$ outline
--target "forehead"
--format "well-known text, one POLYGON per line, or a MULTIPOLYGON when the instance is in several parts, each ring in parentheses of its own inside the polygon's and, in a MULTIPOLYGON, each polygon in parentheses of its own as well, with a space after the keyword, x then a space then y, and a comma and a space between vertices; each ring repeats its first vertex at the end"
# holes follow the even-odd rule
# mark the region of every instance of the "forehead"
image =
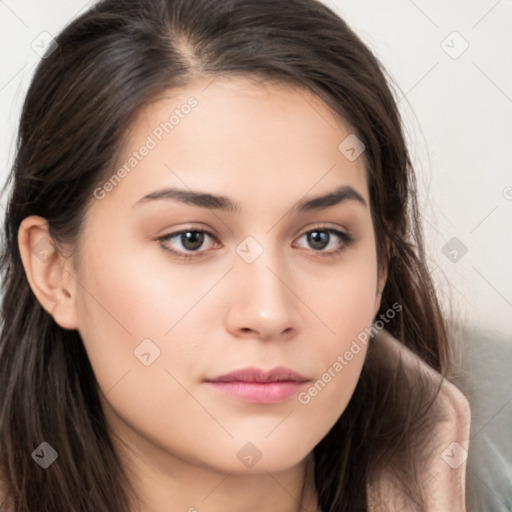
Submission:
POLYGON ((158 186, 180 186, 184 188, 202 190, 234 196, 242 203, 258 194, 278 198, 289 197, 297 200, 311 191, 320 193, 345 184, 353 186, 368 201, 366 174, 363 158, 349 159, 343 151, 344 141, 353 136, 350 129, 319 97, 304 89, 285 84, 257 82, 253 79, 238 77, 221 77, 212 81, 200 80, 183 87, 166 91, 142 110, 128 129, 125 149, 117 168, 124 166, 123 178, 110 196, 121 195, 128 197, 132 203, 158 186))

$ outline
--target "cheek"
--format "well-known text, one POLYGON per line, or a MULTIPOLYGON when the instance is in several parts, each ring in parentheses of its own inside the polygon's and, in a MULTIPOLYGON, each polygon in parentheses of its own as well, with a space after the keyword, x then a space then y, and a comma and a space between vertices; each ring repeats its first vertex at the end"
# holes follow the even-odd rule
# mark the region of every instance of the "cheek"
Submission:
POLYGON ((206 342, 211 338, 213 325, 219 325, 220 309, 217 290, 211 293, 225 270, 199 273, 186 272, 178 265, 169 263, 168 259, 153 246, 132 246, 113 232, 106 247, 124 247, 124 251, 114 250, 100 253, 90 250, 79 279, 81 284, 78 306, 81 336, 100 388, 112 400, 116 399, 117 409, 124 414, 137 414, 146 403, 147 417, 151 417, 155 410, 162 410, 161 400, 165 400, 166 406, 170 403, 182 403, 190 398, 179 385, 197 380, 205 371, 198 362, 211 360, 211 346, 206 342), (155 396, 156 389, 161 391, 155 396))
MULTIPOLYGON (((360 331, 370 326, 373 320, 374 312, 377 296, 377 273, 376 252, 369 243, 350 254, 346 254, 346 259, 341 261, 338 265, 324 268, 321 275, 317 275, 304 285, 303 292, 306 297, 305 301, 314 313, 322 320, 326 327, 325 332, 331 334, 328 346, 332 349, 342 349, 347 340, 356 337, 360 331)), ((324 339, 329 341, 329 336, 325 335, 324 339)))
MULTIPOLYGON (((104 390, 110 389, 126 372, 146 368, 141 360, 142 354, 150 353, 149 361, 161 362, 167 355, 169 342, 175 332, 183 326, 182 321, 192 309, 208 286, 208 279, 190 283, 178 270, 171 276, 164 274, 162 269, 140 259, 140 247, 138 261, 128 256, 131 251, 109 253, 107 257, 90 254, 79 280, 82 285, 78 299, 79 330, 100 386, 104 390)), ((173 353, 179 356, 182 365, 186 366, 185 335, 173 340, 173 353)), ((192 350, 189 343, 187 350, 192 350)))
POLYGON ((298 397, 298 402, 312 413, 305 420, 312 423, 311 428, 320 421, 324 427, 332 426, 344 411, 357 384, 366 354, 370 328, 373 322, 377 283, 376 253, 369 247, 360 252, 360 256, 347 259, 347 265, 340 264, 336 272, 331 272, 330 279, 321 279, 314 294, 310 294, 308 305, 322 321, 323 325, 315 338, 315 349, 311 354, 319 371, 315 377, 316 381, 298 397))

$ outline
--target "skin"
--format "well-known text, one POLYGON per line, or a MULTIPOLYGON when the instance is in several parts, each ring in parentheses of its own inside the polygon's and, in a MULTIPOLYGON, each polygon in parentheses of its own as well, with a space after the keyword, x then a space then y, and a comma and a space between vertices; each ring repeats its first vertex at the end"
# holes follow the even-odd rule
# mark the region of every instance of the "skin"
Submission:
POLYGON ((366 352, 364 348, 308 404, 300 404, 295 395, 277 404, 252 404, 223 394, 203 383, 205 379, 250 366, 268 369, 282 364, 310 378, 306 391, 349 347, 359 333, 370 326, 378 310, 387 272, 378 270, 375 237, 370 214, 368 187, 363 157, 350 162, 337 147, 352 132, 314 94, 287 86, 226 77, 169 91, 143 111, 132 124, 125 158, 145 142, 149 134, 192 95, 199 104, 119 183, 100 200, 92 197, 79 245, 81 265, 72 257, 53 251, 42 261, 31 248, 49 235, 46 220, 36 216, 25 218, 19 230, 19 245, 27 277, 38 300, 62 328, 79 330, 101 389, 104 408, 117 447, 142 500, 142 511, 153 512, 172 510, 216 512, 236 507, 237 512, 268 511, 292 512, 317 509, 311 473, 306 474, 308 455, 343 413, 358 380, 366 352), (240 205, 238 213, 194 206, 173 200, 157 200, 135 205, 143 196, 168 186, 226 196, 240 205), (366 201, 366 206, 352 199, 321 210, 299 213, 290 210, 298 201, 324 195, 342 185, 351 186, 366 201), (157 237, 193 228, 213 231, 215 239, 206 235, 199 257, 185 261, 165 251, 163 245, 190 254, 180 237, 161 242, 157 237), (319 227, 349 231, 356 240, 348 246, 333 233, 322 250, 308 242, 307 233, 319 227), (134 356, 134 350, 147 337, 160 349, 160 356, 147 367, 134 356), (235 249, 250 235, 264 250, 252 264, 244 260, 235 249), (236 455, 250 441, 262 455, 254 467, 246 467, 236 455), (325 254, 342 247, 334 257, 325 254))

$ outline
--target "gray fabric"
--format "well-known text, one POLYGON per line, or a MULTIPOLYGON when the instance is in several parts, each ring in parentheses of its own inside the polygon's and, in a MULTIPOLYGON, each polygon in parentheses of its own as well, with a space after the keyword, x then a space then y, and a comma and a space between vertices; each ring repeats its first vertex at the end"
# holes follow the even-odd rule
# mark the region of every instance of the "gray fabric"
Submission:
POLYGON ((468 512, 512 512, 512 340, 499 338, 493 333, 488 333, 467 329, 461 335, 462 361, 466 376, 466 393, 470 402, 472 411, 472 420, 467 472, 467 480, 468 512))

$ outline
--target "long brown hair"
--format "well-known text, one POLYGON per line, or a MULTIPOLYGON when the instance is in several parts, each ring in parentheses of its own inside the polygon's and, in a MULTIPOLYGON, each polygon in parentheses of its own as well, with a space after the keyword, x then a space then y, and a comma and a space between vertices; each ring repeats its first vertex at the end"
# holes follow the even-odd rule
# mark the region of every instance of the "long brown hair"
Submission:
MULTIPOLYGON (((126 512, 133 498, 132 491, 111 441, 99 397, 100 391, 78 331, 61 329, 37 301, 27 281, 16 240, 22 219, 35 214, 48 220, 50 232, 56 243, 78 244, 94 188, 110 177, 130 125, 137 113, 162 92, 191 82, 194 78, 227 75, 252 76, 303 87, 320 96, 351 128, 364 145, 372 213, 380 261, 388 263, 388 276, 378 317, 398 303, 403 310, 386 324, 386 329, 437 371, 446 374, 450 359, 446 328, 426 265, 417 208, 414 175, 396 105, 383 70, 376 58, 339 16, 315 0, 104 0, 80 16, 55 37, 57 45, 41 60, 27 94, 20 121, 15 161, 6 186, 12 185, 6 211, 4 242, 0 261, 3 278, 2 325, 0 344, 0 480, 15 512, 74 511, 126 512), (45 472, 32 460, 29 453, 43 441, 58 447, 58 462, 45 472)), ((315 482, 322 512, 363 511, 369 509, 366 483, 376 478, 386 465, 421 510, 421 490, 412 477, 415 453, 432 398, 426 387, 403 372, 386 366, 370 344, 361 376, 349 405, 325 438, 315 448, 315 482)))

